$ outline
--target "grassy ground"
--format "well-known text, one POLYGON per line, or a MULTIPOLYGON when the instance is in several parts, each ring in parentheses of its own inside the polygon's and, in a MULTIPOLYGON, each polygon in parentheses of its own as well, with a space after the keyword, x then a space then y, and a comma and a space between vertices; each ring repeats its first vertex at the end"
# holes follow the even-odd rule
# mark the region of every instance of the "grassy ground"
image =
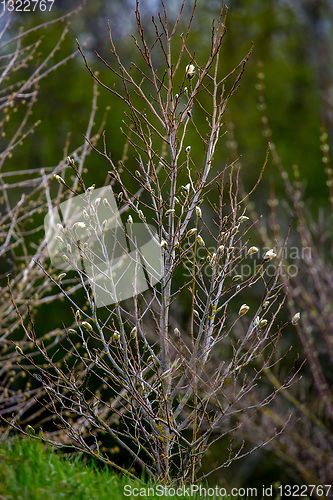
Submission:
MULTIPOLYGON (((33 439, 21 439, 15 437, 8 439, 0 438, 0 500, 9 500, 111 500, 140 498, 178 500, 182 498, 204 498, 206 497, 193 496, 147 495, 139 489, 143 487, 147 490, 148 486, 139 482, 135 483, 126 478, 107 469, 102 469, 86 463, 80 457, 68 458, 56 453, 52 449, 33 439), (134 490, 135 486, 138 490, 134 490)), ((211 499, 223 497, 208 496, 211 499)))

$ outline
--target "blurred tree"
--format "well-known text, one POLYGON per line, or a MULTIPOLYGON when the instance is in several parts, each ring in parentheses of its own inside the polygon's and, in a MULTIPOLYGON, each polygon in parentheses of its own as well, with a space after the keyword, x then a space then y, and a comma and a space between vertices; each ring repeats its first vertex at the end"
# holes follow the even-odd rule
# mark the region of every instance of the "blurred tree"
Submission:
POLYGON ((331 149, 333 146, 333 41, 333 4, 332 0, 296 0, 293 2, 288 1, 303 24, 307 38, 307 43, 306 45, 309 64, 313 71, 321 100, 321 116, 323 125, 325 126, 329 135, 331 149))

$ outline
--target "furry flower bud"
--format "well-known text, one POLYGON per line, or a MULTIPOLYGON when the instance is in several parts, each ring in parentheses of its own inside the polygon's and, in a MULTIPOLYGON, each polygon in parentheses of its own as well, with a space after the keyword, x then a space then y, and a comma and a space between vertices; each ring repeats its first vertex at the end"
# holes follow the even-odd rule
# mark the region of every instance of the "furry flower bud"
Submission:
POLYGON ((196 208, 196 213, 198 218, 202 218, 202 212, 200 207, 198 205, 196 208))
POLYGON ((244 304, 240 307, 238 315, 241 316, 242 316, 247 313, 249 309, 250 309, 248 305, 244 304))
POLYGON ((17 353, 21 355, 23 355, 23 352, 19 345, 16 345, 15 348, 17 353))
POLYGON ((199 234, 197 238, 197 239, 199 243, 201 246, 205 246, 205 243, 203 239, 199 234))
POLYGON ((185 73, 186 71, 186 77, 190 80, 194 77, 195 73, 195 68, 193 64, 189 64, 191 65, 187 65, 186 68, 185 73))
POLYGON ((240 216, 238 219, 238 221, 239 223, 249 220, 249 217, 247 216, 240 216))
POLYGON ((252 246, 252 248, 251 246, 247 253, 247 256, 251 255, 258 252, 259 250, 256 246, 252 246))
POLYGON ((276 257, 276 253, 272 250, 274 249, 271 249, 267 251, 264 256, 264 261, 269 261, 276 257))
POLYGON ((89 331, 93 331, 93 327, 90 325, 91 324, 85 321, 83 321, 82 323, 82 327, 83 326, 89 330, 89 331))
POLYGON ((65 185, 65 181, 64 180, 61 176, 57 175, 54 175, 54 178, 61 184, 65 185))
POLYGON ((146 220, 146 218, 143 213, 141 209, 139 211, 139 215, 141 219, 145 222, 146 220))
POLYGON ((138 327, 134 326, 131 331, 130 334, 130 335, 133 339, 136 335, 137 333, 137 328, 138 327))
POLYGON ((298 311, 292 318, 292 324, 295 325, 297 324, 300 318, 300 314, 298 311))
POLYGON ((194 228, 190 229, 187 233, 186 236, 189 237, 195 234, 196 234, 197 230, 196 228, 194 228))

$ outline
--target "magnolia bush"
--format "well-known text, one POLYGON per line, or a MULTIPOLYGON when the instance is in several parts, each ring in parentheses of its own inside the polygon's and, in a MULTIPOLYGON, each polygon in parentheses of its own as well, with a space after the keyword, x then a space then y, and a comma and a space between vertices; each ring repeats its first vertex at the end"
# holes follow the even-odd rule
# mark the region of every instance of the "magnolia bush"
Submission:
MULTIPOLYGON (((42 190, 36 206, 46 215, 45 236, 37 254, 29 256, 30 269, 40 280, 38 299, 44 290, 53 290, 45 298, 49 303, 61 294, 72 305, 72 323, 64 324, 61 318, 51 337, 57 336, 56 342, 37 336, 27 300, 18 293, 26 270, 16 282, 8 281, 8 293, 32 352, 22 343, 16 342, 16 352, 19 360, 29 371, 45 396, 42 401, 46 410, 55 416, 62 433, 42 433, 34 437, 62 445, 67 444, 129 474, 139 467, 150 478, 167 483, 193 481, 208 475, 200 472, 202 458, 215 442, 229 436, 225 457, 213 470, 226 466, 268 442, 283 430, 284 426, 272 427, 260 443, 249 449, 242 443, 233 449, 233 435, 252 414, 268 405, 275 395, 292 384, 296 371, 292 371, 279 386, 269 390, 253 404, 250 397, 264 372, 280 361, 276 348, 285 324, 277 326, 275 321, 285 300, 279 276, 278 247, 259 248, 249 243, 250 232, 254 230, 247 213, 247 195, 241 196, 239 188, 242 173, 235 160, 222 167, 214 161, 215 153, 225 132, 223 120, 229 100, 236 92, 250 53, 227 76, 220 73, 220 51, 225 31, 225 11, 222 6, 219 18, 213 21, 211 39, 204 64, 198 64, 188 42, 195 9, 194 5, 186 30, 179 34, 183 2, 177 19, 171 24, 162 0, 162 14, 154 23, 155 39, 149 40, 141 23, 138 1, 135 10, 138 30, 134 43, 142 58, 142 66, 122 64, 109 29, 112 59, 103 61, 118 83, 108 87, 91 68, 80 45, 79 50, 95 83, 108 90, 113 99, 120 99, 126 109, 122 129, 125 144, 123 157, 117 162, 109 152, 105 133, 101 149, 89 128, 82 147, 51 171, 41 173, 42 190), (108 177, 104 187, 86 186, 82 168, 86 156, 91 150, 108 177), (131 465, 126 469, 112 455, 121 446, 130 458, 131 465), (238 271, 245 262, 250 268, 248 275, 238 271), (196 136, 195 148, 189 138, 196 136), (84 292, 78 301, 77 289, 84 292), (244 334, 237 334, 239 324, 244 334), (107 449, 106 438, 113 448, 107 449)), ((15 417, 10 424, 34 435, 33 428, 25 429, 15 417)), ((292 323, 299 319, 296 311, 292 323)))

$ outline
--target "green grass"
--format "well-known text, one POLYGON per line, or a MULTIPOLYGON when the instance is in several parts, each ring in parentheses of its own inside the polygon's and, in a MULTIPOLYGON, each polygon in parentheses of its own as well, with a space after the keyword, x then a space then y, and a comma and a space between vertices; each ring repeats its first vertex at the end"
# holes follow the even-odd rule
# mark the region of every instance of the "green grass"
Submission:
MULTIPOLYGON (((139 495, 140 491, 135 491, 135 495, 125 495, 124 486, 130 484, 132 492, 134 487, 147 489, 148 485, 133 481, 108 469, 95 466, 87 463, 80 457, 65 457, 51 448, 36 440, 27 438, 21 439, 17 436, 5 439, 0 438, 0 500, 9 500, 111 500, 140 498, 178 500, 182 498, 199 498, 199 496, 177 496, 139 495)), ((210 496, 205 498, 213 499, 222 497, 210 496)))

